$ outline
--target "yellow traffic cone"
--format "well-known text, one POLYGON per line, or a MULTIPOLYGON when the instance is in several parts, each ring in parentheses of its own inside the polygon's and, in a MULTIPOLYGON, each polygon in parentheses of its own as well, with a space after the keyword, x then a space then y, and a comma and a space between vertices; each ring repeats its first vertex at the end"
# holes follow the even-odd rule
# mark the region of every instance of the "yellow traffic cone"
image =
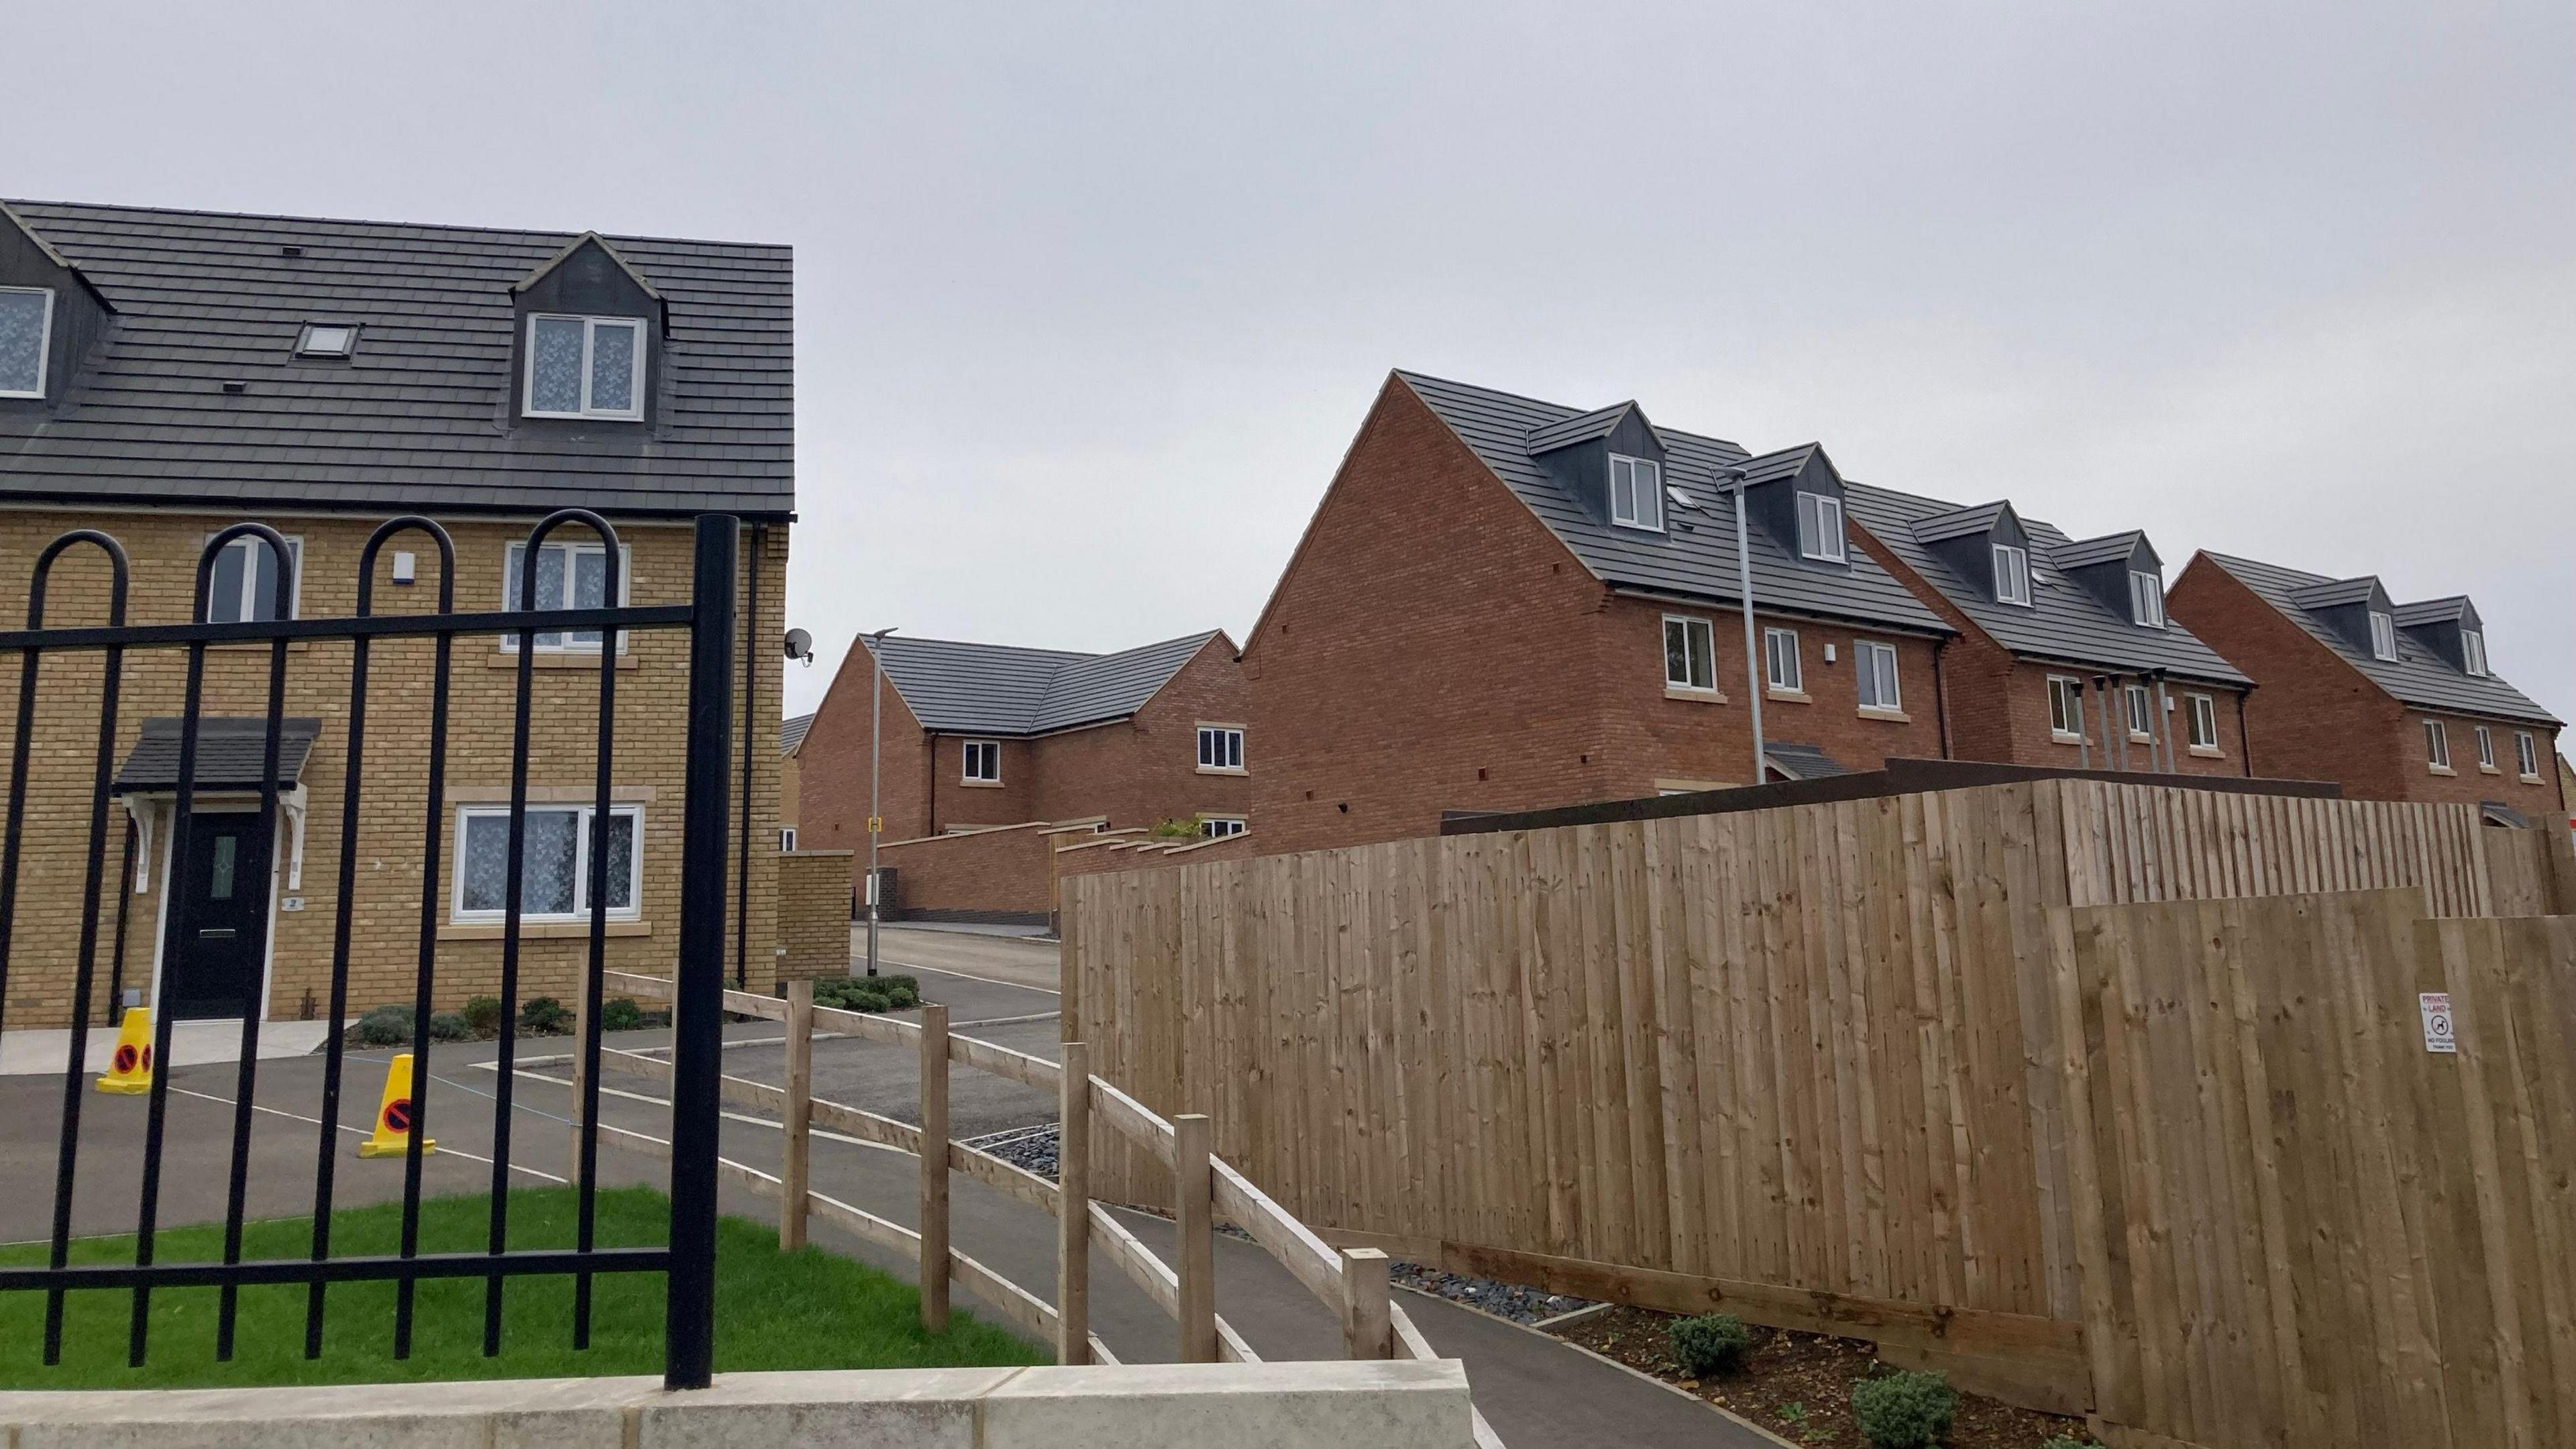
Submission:
POLYGON ((130 1007, 124 1013, 108 1071, 96 1079, 95 1086, 101 1092, 132 1095, 148 1094, 152 1085, 153 1054, 149 1010, 143 1007, 130 1007))
MULTIPOLYGON (((413 1092, 413 1057, 407 1052, 392 1057, 373 1133, 359 1144, 357 1151, 360 1158, 397 1157, 405 1155, 414 1121, 413 1092)), ((424 1154, 435 1151, 435 1140, 424 1138, 420 1146, 424 1154)))

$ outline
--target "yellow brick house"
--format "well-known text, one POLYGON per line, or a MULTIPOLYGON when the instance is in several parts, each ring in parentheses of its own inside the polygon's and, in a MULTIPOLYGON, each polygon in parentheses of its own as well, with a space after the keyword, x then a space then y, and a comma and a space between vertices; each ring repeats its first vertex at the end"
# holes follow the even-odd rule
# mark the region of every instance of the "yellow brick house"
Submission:
MULTIPOLYGON (((429 532, 388 537, 374 565, 374 612, 491 611, 514 607, 522 568, 533 568, 540 608, 687 603, 695 518, 738 520, 725 972, 768 990, 781 970, 776 899, 781 604, 794 506, 790 251, 774 246, 24 202, 0 204, 0 620, 18 626, 39 552, 69 529, 109 534, 129 558, 129 624, 190 623, 202 552, 228 526, 264 523, 289 543, 289 583, 258 539, 235 539, 206 562, 208 620, 341 619, 358 611, 361 551, 387 519, 422 514, 453 538, 452 579, 429 532), (586 527, 560 526, 531 560, 524 545, 537 519, 564 507, 595 510, 615 528, 618 568, 586 527)), ((89 1015, 96 1022, 120 999, 160 1004, 171 1017, 312 1018, 327 1008, 343 880, 349 883, 349 1011, 409 1000, 426 938, 440 1009, 496 990, 520 649, 532 660, 520 996, 574 997, 588 945, 591 840, 607 841, 608 969, 669 975, 676 941, 689 648, 686 631, 634 632, 617 645, 611 823, 592 832, 602 639, 596 633, 458 634, 451 645, 443 799, 433 818, 428 794, 435 644, 423 637, 372 643, 355 836, 344 838, 353 645, 341 638, 288 644, 272 829, 260 828, 273 646, 263 642, 206 645, 188 857, 172 848, 186 648, 127 650, 116 711, 89 1015)), ((106 663, 93 651, 45 654, 34 690, 14 913, 0 988, 0 1027, 56 1027, 73 1019, 106 663)), ((103 551, 83 543, 60 555, 44 599, 49 627, 106 623, 110 571, 103 551)), ((19 655, 0 661, 0 762, 10 757, 19 655)))

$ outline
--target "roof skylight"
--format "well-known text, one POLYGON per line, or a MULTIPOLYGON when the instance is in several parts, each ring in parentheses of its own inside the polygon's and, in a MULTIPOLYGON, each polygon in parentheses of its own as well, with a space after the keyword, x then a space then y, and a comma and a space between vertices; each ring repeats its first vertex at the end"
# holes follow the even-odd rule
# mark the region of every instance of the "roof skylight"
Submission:
POLYGON ((309 323, 304 327, 296 348, 296 356, 312 358, 348 358, 353 354, 359 328, 353 324, 309 323))

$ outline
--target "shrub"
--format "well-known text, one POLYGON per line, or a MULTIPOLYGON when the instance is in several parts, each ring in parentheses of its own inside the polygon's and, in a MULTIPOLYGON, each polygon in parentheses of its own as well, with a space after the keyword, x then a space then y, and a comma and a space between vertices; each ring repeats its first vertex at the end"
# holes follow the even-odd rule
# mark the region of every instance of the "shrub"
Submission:
POLYGON ((519 1025, 525 1032, 541 1035, 560 1034, 569 1030, 572 1014, 555 998, 542 996, 531 999, 523 1005, 519 1025))
POLYGON ((605 1031, 622 1031, 640 1028, 644 1023, 643 1012, 632 999, 621 997, 604 1002, 601 1009, 601 1028, 605 1031))
POLYGON ((502 1005, 497 997, 479 996, 467 1000, 460 1011, 475 1036, 485 1038, 497 1037, 501 1026, 502 1005))
POLYGON ((390 1046, 409 1043, 413 1037, 414 1015, 410 1006, 389 1005, 372 1009, 361 1016, 350 1032, 359 1044, 370 1046, 390 1046))
POLYGON ((920 1000, 916 978, 905 975, 883 975, 876 977, 842 977, 818 979, 814 985, 814 1004, 827 1008, 871 1013, 906 1009, 918 1005, 920 1000))
POLYGON ((1694 1378, 1705 1378, 1733 1372, 1741 1367, 1753 1347, 1752 1336, 1738 1316, 1720 1314, 1678 1319, 1670 1323, 1669 1332, 1672 1354, 1685 1373, 1694 1378))
POLYGON ((1860 1432, 1873 1449, 1928 1449, 1941 1443, 1951 1426, 1959 1401, 1944 1375, 1934 1372, 1899 1372, 1859 1383, 1852 1392, 1852 1407, 1860 1432))
POLYGON ((463 1013, 441 1013, 432 1016, 429 1023, 429 1035, 434 1041, 453 1042, 471 1040, 476 1035, 463 1013))

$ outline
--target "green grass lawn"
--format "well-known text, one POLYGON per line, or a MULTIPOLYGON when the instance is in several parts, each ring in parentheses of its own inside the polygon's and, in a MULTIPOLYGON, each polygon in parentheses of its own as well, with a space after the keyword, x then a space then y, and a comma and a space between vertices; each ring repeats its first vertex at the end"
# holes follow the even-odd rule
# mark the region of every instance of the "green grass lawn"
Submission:
MULTIPOLYGON (((193 1387, 661 1373, 665 1280, 647 1272, 595 1277, 591 1348, 571 1349, 571 1278, 518 1277, 507 1284, 502 1355, 490 1360, 481 1355, 483 1280, 429 1280, 418 1285, 412 1357, 391 1358, 394 1283, 346 1283, 330 1288, 323 1357, 304 1358, 304 1285, 243 1287, 233 1361, 214 1361, 217 1288, 156 1289, 148 1361, 140 1370, 125 1366, 130 1291, 85 1291, 68 1297, 62 1365, 42 1365, 43 1292, 0 1293, 0 1389, 193 1387)), ((1012 1365, 1052 1361, 1046 1353, 1003 1329, 958 1312, 943 1335, 923 1333, 913 1285, 818 1248, 782 1255, 772 1226, 727 1216, 718 1223, 717 1371, 1012 1365)), ((598 1193, 595 1240, 602 1246, 652 1246, 667 1241, 667 1200, 652 1189, 625 1188, 598 1193)), ((575 1195, 563 1188, 520 1190, 511 1196, 511 1248, 573 1246, 575 1195)), ((479 1251, 485 1243, 489 1200, 479 1195, 426 1200, 420 1205, 423 1252, 479 1251)), ((398 1202, 335 1213, 334 1256, 393 1254, 400 1247, 398 1202)), ((243 1238, 245 1259, 303 1258, 310 1253, 310 1217, 248 1224, 243 1238)), ((155 1237, 160 1262, 220 1260, 223 1229, 218 1225, 165 1230, 155 1237)), ((71 1248, 74 1263, 132 1263, 132 1236, 81 1239, 71 1248)), ((21 1245, 0 1250, 11 1265, 43 1263, 45 1248, 21 1245)))

